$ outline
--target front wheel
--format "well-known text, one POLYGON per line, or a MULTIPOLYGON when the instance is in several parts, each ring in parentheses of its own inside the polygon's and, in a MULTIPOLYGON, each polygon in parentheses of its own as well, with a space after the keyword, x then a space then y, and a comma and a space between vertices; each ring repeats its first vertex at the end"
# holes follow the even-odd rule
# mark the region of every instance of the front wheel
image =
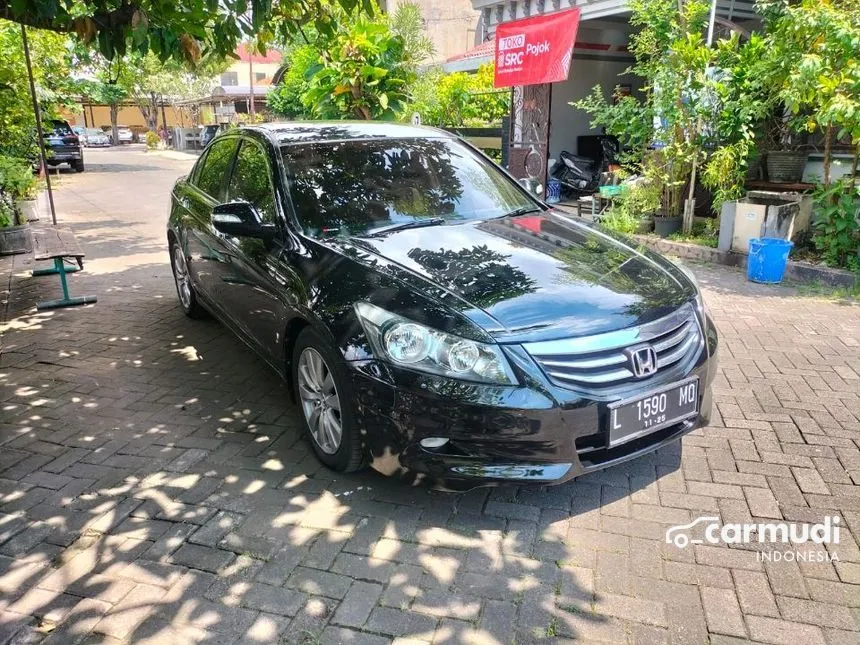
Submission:
POLYGON ((174 241, 171 244, 171 263, 178 296, 184 312, 189 318, 201 318, 205 316, 205 312, 199 303, 189 275, 187 261, 185 253, 180 244, 174 241))
POLYGON ((85 168, 83 159, 79 159, 74 161, 73 166, 74 170, 78 173, 84 172, 85 168))
POLYGON ((338 472, 354 472, 363 466, 364 456, 352 404, 351 388, 342 359, 324 338, 309 326, 301 332, 295 346, 292 359, 292 370, 293 384, 302 412, 308 436, 313 449, 319 460, 328 467, 338 472))

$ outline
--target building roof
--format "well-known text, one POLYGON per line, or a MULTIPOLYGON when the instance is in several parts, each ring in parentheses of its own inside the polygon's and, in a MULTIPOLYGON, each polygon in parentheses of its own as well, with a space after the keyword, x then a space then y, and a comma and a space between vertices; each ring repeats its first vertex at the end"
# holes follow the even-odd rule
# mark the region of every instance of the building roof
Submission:
POLYGON ((250 58, 252 63, 269 64, 280 64, 283 57, 281 52, 273 49, 267 50, 266 54, 262 55, 255 52, 252 54, 245 43, 240 43, 235 52, 240 62, 248 62, 250 58))

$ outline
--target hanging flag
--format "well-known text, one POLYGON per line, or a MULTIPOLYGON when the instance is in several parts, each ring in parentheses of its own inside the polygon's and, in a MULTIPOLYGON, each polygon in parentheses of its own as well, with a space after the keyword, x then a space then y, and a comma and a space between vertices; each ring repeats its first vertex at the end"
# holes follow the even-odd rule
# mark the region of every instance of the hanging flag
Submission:
POLYGON ((494 84, 495 88, 556 82, 567 79, 580 18, 580 8, 574 8, 569 10, 498 24, 495 35, 495 65, 494 84))

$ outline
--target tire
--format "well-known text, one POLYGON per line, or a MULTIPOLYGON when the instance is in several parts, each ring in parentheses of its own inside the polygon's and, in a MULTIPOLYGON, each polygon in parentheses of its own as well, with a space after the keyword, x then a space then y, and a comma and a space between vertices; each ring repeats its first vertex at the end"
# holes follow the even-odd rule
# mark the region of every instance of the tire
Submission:
POLYGON ((187 263, 183 249, 177 242, 172 240, 170 244, 170 249, 171 265, 178 297, 182 308, 186 316, 193 319, 199 319, 206 317, 206 312, 200 304, 193 286, 188 272, 187 263))
POLYGON ((75 160, 72 166, 77 173, 81 173, 84 172, 85 168, 84 161, 83 159, 78 159, 80 160, 75 160))
POLYGON ((364 464, 364 454, 354 411, 351 385, 342 359, 328 341, 312 328, 306 327, 299 335, 294 348, 291 366, 293 386, 309 441, 317 457, 324 465, 333 470, 346 473, 360 470, 364 464), (321 361, 322 373, 315 374, 311 362, 317 358, 321 361), (340 424, 340 436, 338 441, 333 441, 335 427, 332 420, 340 424), (331 388, 326 387, 329 375, 331 379, 331 388), (322 387, 313 389, 314 382, 322 387), (314 418, 321 420, 315 423, 314 418))

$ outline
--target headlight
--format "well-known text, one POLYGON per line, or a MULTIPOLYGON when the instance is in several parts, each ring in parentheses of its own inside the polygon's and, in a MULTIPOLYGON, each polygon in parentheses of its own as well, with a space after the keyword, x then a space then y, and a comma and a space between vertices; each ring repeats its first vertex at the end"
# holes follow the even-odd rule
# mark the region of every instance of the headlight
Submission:
POLYGON ((516 384, 516 379, 500 348, 495 345, 482 343, 439 331, 412 321, 366 302, 355 304, 355 309, 375 354, 404 367, 464 380, 506 385, 516 384))

